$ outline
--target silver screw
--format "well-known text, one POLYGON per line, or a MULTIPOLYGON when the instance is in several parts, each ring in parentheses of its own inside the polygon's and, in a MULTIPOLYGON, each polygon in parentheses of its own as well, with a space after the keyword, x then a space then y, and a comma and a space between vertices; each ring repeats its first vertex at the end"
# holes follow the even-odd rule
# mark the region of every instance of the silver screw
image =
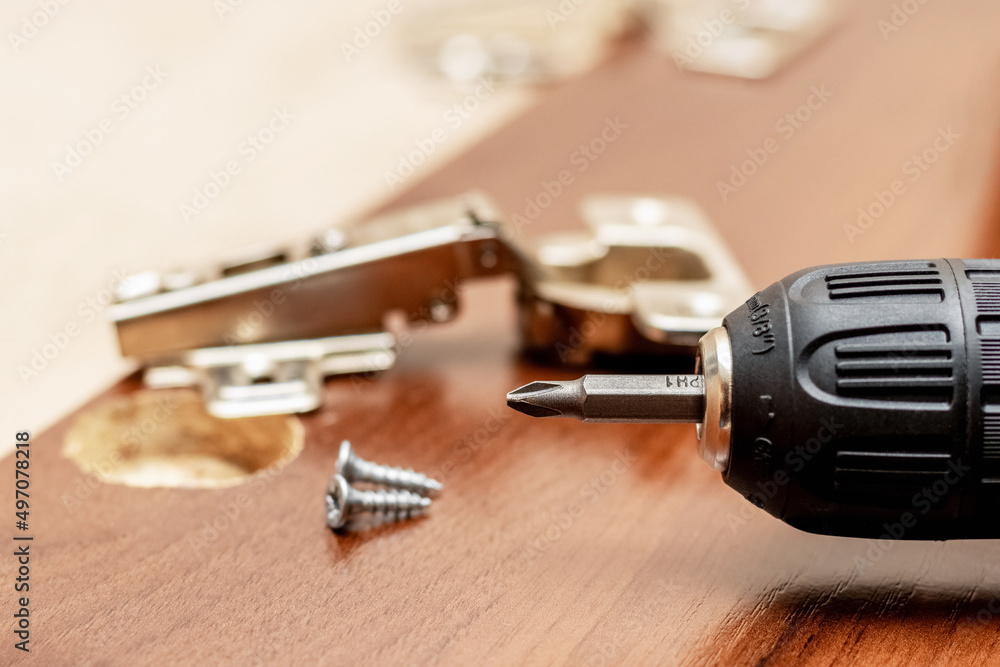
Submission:
POLYGON ((361 512, 369 512, 374 516, 396 521, 421 515, 430 505, 432 500, 404 490, 387 490, 369 491, 355 489, 349 485, 344 476, 337 474, 331 480, 328 486, 326 500, 327 522, 330 528, 339 529, 361 512))
POLYGON ((423 474, 415 472, 411 469, 405 469, 369 462, 357 456, 353 451, 349 441, 344 440, 341 445, 336 465, 336 473, 342 475, 350 482, 366 482, 417 493, 426 496, 434 496, 442 490, 442 483, 423 474))

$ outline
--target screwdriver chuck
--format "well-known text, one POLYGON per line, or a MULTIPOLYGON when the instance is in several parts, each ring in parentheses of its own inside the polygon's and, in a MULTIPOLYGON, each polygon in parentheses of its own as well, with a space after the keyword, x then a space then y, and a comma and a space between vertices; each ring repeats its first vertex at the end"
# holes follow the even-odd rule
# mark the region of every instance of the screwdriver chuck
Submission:
POLYGON ((798 271, 749 298, 700 340, 697 376, 639 376, 648 380, 617 387, 627 376, 603 376, 600 396, 579 398, 582 409, 568 412, 548 405, 563 391, 551 387, 571 383, 533 383, 508 395, 508 404, 536 416, 581 416, 600 421, 603 413, 644 417, 635 421, 695 421, 683 416, 697 403, 688 392, 667 391, 647 378, 695 378, 684 385, 704 388, 703 413, 698 424, 698 445, 704 459, 750 502, 801 530, 833 535, 898 539, 1000 538, 1000 260, 929 260, 832 265, 798 271), (639 401, 642 410, 631 410, 626 406, 639 401))

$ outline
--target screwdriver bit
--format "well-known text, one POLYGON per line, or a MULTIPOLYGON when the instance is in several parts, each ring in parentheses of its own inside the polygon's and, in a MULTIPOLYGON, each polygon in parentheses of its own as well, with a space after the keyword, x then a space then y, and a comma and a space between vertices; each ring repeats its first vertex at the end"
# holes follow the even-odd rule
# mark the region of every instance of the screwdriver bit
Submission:
POLYGON ((704 383, 701 375, 642 375, 620 376, 589 375, 573 381, 534 382, 509 393, 507 397, 508 405, 516 410, 535 417, 561 416, 574 418, 587 422, 620 422, 695 423, 700 421, 704 413, 704 383))
POLYGON ((756 506, 802 530, 823 534, 885 539, 925 539, 1000 538, 1000 354, 1000 260, 939 260, 872 262, 815 267, 792 274, 752 296, 701 339, 695 375, 589 376, 573 381, 531 383, 507 394, 508 406, 535 417, 566 416, 589 422, 696 422, 699 450, 706 462, 721 473, 724 481, 756 506))

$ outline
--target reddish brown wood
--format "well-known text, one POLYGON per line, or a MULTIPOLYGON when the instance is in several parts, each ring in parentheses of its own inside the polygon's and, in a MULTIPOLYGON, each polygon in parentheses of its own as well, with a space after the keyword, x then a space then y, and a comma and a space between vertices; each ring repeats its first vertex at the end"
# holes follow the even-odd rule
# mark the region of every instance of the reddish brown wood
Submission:
MULTIPOLYGON (((860 569, 871 543, 803 534, 753 509, 697 459, 692 427, 605 425, 531 419, 504 408, 505 391, 536 378, 571 378, 577 371, 534 366, 518 358, 512 282, 500 281, 469 288, 458 322, 418 333, 394 369, 375 379, 339 379, 328 382, 324 410, 304 418, 308 439, 302 456, 278 473, 228 490, 135 489, 94 483, 58 453, 72 415, 33 440, 33 654, 42 664, 351 664, 355 663, 542 664, 987 664, 999 648, 1000 577, 996 542, 897 543, 860 569), (446 490, 427 519, 337 537, 324 526, 322 496, 341 438, 350 438, 363 456, 439 474, 446 490)), ((695 197, 709 211, 758 286, 814 263, 888 257, 991 255, 987 227, 994 219, 1000 115, 996 89, 998 7, 991 2, 928 3, 897 33, 883 41, 875 22, 890 15, 891 1, 860 5, 843 27, 780 76, 762 84, 678 73, 668 58, 631 45, 598 71, 551 92, 538 107, 393 202, 400 204, 482 187, 512 213, 567 167, 574 148, 595 136, 608 116, 629 124, 625 133, 527 230, 530 234, 575 225, 573 208, 583 194, 607 191, 677 193, 695 197), (715 186, 732 164, 773 134, 775 121, 804 101, 811 86, 825 84, 835 95, 733 198, 722 203, 715 186), (962 135, 949 152, 852 245, 841 227, 898 175, 907 157, 931 144, 937 128, 951 126, 962 135)), ((2 462, 0 508, 12 508, 12 461, 2 462)), ((13 558, 0 557, 0 581, 12 580, 13 558)), ((135 390, 133 377, 94 401, 135 390)), ((7 634, 0 655, 15 657, 7 634)))

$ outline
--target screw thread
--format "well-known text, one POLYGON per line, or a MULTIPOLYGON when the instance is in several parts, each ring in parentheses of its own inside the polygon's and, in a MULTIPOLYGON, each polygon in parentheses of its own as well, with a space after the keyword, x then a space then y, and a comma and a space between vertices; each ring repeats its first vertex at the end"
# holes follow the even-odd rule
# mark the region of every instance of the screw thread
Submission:
POLYGON ((360 490, 351 488, 346 502, 352 516, 361 511, 366 511, 376 516, 396 521, 410 518, 421 515, 431 504, 431 500, 406 490, 360 490))
POLYGON ((406 469, 373 463, 352 455, 345 476, 352 481, 361 481, 413 492, 422 495, 434 495, 441 491, 442 487, 441 483, 421 473, 416 472, 411 469, 406 469))

